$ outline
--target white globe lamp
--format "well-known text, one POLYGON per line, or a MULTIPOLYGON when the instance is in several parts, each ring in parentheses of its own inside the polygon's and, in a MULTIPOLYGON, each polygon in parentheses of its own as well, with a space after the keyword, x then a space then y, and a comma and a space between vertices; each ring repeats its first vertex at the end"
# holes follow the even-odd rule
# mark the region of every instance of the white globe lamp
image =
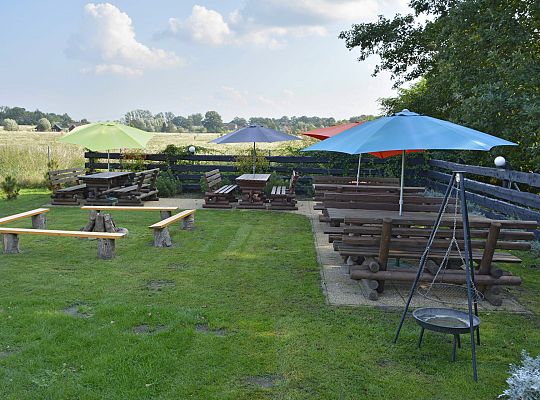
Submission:
POLYGON ((194 146, 190 146, 188 149, 188 150, 191 154, 195 154, 196 148, 194 146))
POLYGON ((494 161, 495 166, 501 168, 505 166, 506 165, 506 161, 504 157, 500 156, 499 156, 495 158, 494 161))

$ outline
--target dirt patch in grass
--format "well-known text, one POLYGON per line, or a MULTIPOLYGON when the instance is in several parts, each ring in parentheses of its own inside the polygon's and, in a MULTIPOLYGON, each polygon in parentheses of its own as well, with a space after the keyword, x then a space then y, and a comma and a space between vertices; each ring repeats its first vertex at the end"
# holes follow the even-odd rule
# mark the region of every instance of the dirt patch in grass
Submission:
POLYGON ((181 263, 172 263, 168 265, 167 266, 166 268, 170 270, 179 271, 190 269, 191 267, 190 265, 181 263))
POLYGON ((71 316, 79 318, 88 318, 93 317, 94 313, 92 309, 89 305, 82 303, 76 303, 69 306, 64 309, 64 313, 71 316))
POLYGON ((275 386, 279 384, 284 381, 284 377, 281 375, 275 375, 269 374, 271 375, 266 375, 247 377, 245 381, 249 384, 257 386, 261 388, 270 388, 275 386))
POLYGON ((152 334, 162 332, 166 330, 168 326, 162 325, 152 326, 144 324, 133 327, 132 331, 136 334, 152 334))
POLYGON ((208 325, 209 324, 196 324, 195 327, 196 332, 212 334, 218 336, 226 336, 227 334, 227 330, 222 328, 215 329, 211 329, 208 325))
POLYGON ((148 281, 146 285, 146 289, 150 291, 160 291, 167 288, 174 287, 175 285, 175 281, 169 280, 150 280, 152 281, 148 281))
POLYGON ((9 347, 9 346, 1 350, 0 351, 0 359, 3 359, 20 352, 20 349, 15 347, 9 347))

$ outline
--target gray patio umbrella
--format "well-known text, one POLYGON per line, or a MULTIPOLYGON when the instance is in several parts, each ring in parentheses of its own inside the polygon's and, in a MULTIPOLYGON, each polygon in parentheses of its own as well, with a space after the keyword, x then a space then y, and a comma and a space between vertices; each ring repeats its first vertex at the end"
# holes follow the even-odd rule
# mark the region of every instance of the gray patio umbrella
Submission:
POLYGON ((246 143, 253 142, 253 173, 255 173, 256 159, 255 144, 258 142, 268 142, 266 143, 283 141, 300 140, 299 138, 285 133, 261 126, 256 125, 252 125, 240 129, 213 140, 211 143, 221 144, 236 143, 246 143))

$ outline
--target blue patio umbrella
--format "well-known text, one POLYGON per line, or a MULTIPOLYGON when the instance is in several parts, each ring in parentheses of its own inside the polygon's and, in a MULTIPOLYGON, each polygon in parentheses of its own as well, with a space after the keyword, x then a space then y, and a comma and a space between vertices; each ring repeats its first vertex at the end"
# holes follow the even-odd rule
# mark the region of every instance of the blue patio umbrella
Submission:
POLYGON ((479 131, 446 121, 415 113, 406 109, 400 112, 373 120, 351 128, 330 138, 303 149, 302 151, 331 151, 352 154, 356 154, 385 151, 401 151, 402 155, 401 187, 400 194, 400 215, 402 214, 405 156, 405 150, 480 150, 487 151, 496 146, 517 144, 479 131))
POLYGON ((283 141, 300 140, 299 138, 285 133, 261 126, 255 125, 251 125, 227 134, 211 141, 211 143, 223 144, 234 143, 240 143, 253 142, 253 173, 255 173, 256 161, 255 142, 276 142, 283 141))

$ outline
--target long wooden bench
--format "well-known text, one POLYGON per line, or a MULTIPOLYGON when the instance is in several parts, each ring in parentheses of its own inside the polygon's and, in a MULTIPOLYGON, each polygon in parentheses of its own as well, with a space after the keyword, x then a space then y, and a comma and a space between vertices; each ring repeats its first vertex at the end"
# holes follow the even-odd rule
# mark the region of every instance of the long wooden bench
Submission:
POLYGON ((186 210, 162 220, 148 227, 154 230, 154 247, 172 247, 172 242, 168 228, 172 224, 179 221, 182 221, 182 230, 190 230, 194 228, 195 216, 195 212, 195 209, 186 210))
POLYGON ((110 259, 114 258, 116 253, 115 248, 115 240, 125 237, 125 233, 88 232, 78 231, 57 230, 37 229, 13 228, 0 228, 0 232, 3 236, 3 250, 5 254, 20 253, 19 242, 19 235, 36 235, 47 236, 70 237, 94 239, 98 239, 98 257, 102 259, 110 259))
MULTIPOLYGON (((404 280, 408 277, 414 280, 414 272, 401 270, 387 271, 388 260, 394 258, 418 261, 424 252, 432 226, 425 221, 409 222, 402 220, 394 221, 390 218, 385 218, 382 224, 355 224, 353 220, 345 218, 345 223, 350 225, 345 226, 340 240, 334 240, 334 247, 345 260, 351 264, 350 275, 353 280, 372 279, 381 270, 376 287, 380 294, 384 289, 384 281, 396 276, 396 280, 404 280)), ((522 280, 518 277, 512 277, 494 263, 521 263, 520 258, 508 252, 508 250, 529 250, 534 236, 534 231, 537 225, 536 221, 480 220, 472 219, 470 223, 472 258, 476 265, 477 282, 485 292, 490 285, 519 285, 522 280)), ((436 274, 441 262, 444 258, 453 233, 453 220, 447 219, 442 221, 429 254, 426 266, 428 273, 436 274)), ((464 283, 466 279, 461 260, 464 250, 462 223, 458 221, 456 234, 462 255, 454 247, 448 256, 450 267, 456 270, 452 276, 454 283, 464 283)), ((496 303, 500 299, 490 296, 496 303)))
POLYGON ((155 201, 159 200, 158 195, 158 191, 156 187, 156 182, 160 171, 158 168, 142 171, 136 173, 132 182, 126 186, 121 188, 117 188, 110 190, 113 196, 117 197, 118 199, 117 205, 136 205, 142 205, 144 201, 155 201))
MULTIPOLYGON (((319 175, 314 175, 312 178, 312 184, 349 184, 356 181, 356 176, 341 176, 319 175)), ((360 177, 360 181, 364 184, 373 185, 399 185, 399 178, 387 177, 360 177)))
POLYGON ((69 169, 48 171, 50 186, 53 192, 51 205, 78 205, 80 200, 84 199, 84 195, 86 188, 86 184, 81 183, 78 177, 85 172, 83 168, 71 168, 69 169))
POLYGON ((235 184, 229 185, 221 185, 222 179, 219 169, 216 169, 203 174, 207 185, 207 190, 205 194, 205 203, 202 208, 232 208, 231 202, 237 201, 236 200, 234 193, 239 186, 235 184))
POLYGON ((299 174, 295 171, 293 171, 289 182, 289 186, 273 186, 271 190, 270 197, 270 203, 268 209, 279 210, 297 210, 296 201, 296 197, 295 190, 297 182, 299 178, 299 174))
POLYGON ((0 225, 3 224, 25 218, 31 217, 32 221, 32 228, 37 229, 47 229, 47 219, 45 213, 49 212, 49 209, 45 208, 38 208, 33 210, 32 210, 12 215, 0 218, 0 225))
POLYGON ((97 212, 106 211, 138 211, 159 212, 162 219, 170 217, 174 211, 178 210, 178 207, 172 206, 135 206, 82 206, 81 210, 93 211, 97 212))

